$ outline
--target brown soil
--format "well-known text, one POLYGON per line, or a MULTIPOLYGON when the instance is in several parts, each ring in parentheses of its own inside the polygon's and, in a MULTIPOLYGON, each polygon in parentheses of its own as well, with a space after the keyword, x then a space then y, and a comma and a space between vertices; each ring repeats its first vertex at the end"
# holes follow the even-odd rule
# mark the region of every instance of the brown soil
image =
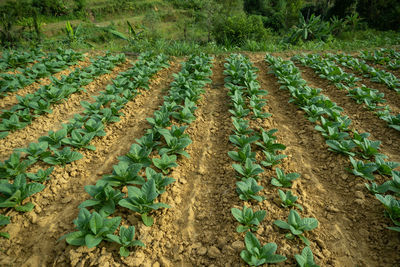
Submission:
MULTIPOLYGON (((226 154, 233 148, 228 139, 233 126, 230 117, 228 92, 224 85, 223 65, 224 57, 216 58, 213 68, 212 84, 206 87, 206 91, 196 110, 196 119, 187 130, 193 142, 187 149, 190 158, 178 158, 179 167, 174 168, 170 176, 176 179, 159 200, 172 206, 154 213, 155 222, 152 227, 145 227, 136 214, 117 209, 117 214, 123 218, 123 225, 135 225, 137 237, 146 244, 146 248, 137 248, 128 258, 119 258, 118 246, 103 242, 98 248, 74 247, 56 239, 64 234, 73 231, 74 226, 72 222, 78 214, 77 206, 88 197, 83 187, 96 182, 104 174, 110 173, 119 156, 126 153, 135 139, 141 137, 148 126, 144 118, 151 116, 161 103, 174 73, 179 71, 179 65, 175 63, 167 70, 161 71, 151 83, 150 90, 138 96, 123 109, 125 115, 120 122, 106 126, 107 136, 94 139, 95 151, 82 151, 84 158, 62 168, 56 166, 53 179, 48 182, 45 190, 32 198, 36 206, 33 212, 21 215, 11 210, 12 223, 4 228, 12 235, 10 240, 0 239, 0 266, 13 266, 244 266, 239 254, 243 247, 243 234, 236 233, 237 224, 229 211, 233 207, 242 207, 244 203, 237 197, 235 172, 231 166, 233 162, 226 154)), ((400 242, 398 233, 386 229, 391 223, 383 214, 383 207, 366 189, 363 180, 348 173, 345 168, 349 166, 348 158, 328 151, 323 138, 314 126, 294 104, 288 103, 290 97, 288 91, 280 89, 275 76, 268 73, 269 69, 264 60, 264 54, 250 54, 252 60, 260 70, 258 79, 263 89, 268 90, 266 111, 274 115, 267 119, 253 121, 252 126, 266 129, 277 128, 278 141, 288 147, 283 153, 289 156, 278 166, 288 172, 301 173, 301 178, 295 181, 292 192, 299 197, 299 202, 304 208, 301 217, 316 217, 320 223, 318 228, 306 234, 318 264, 322 266, 400 266, 400 242)), ((267 169, 261 176, 262 194, 267 199, 260 203, 245 203, 255 209, 264 209, 268 214, 256 233, 261 243, 276 242, 278 246, 278 253, 288 257, 287 261, 276 266, 296 266, 293 254, 299 254, 305 245, 298 239, 288 240, 284 238, 285 233, 272 224, 277 219, 286 220, 290 210, 281 208, 276 188, 270 184, 271 176, 276 176, 273 170, 267 169)), ((382 149, 393 160, 400 161, 398 133, 392 133, 370 112, 365 111, 342 92, 325 83, 307 69, 303 77, 313 86, 323 87, 323 92, 345 109, 344 114, 349 115, 358 131, 367 131, 383 142, 382 149)), ((80 110, 71 105, 64 108, 69 116, 80 110)), ((42 130, 37 128, 30 133, 37 137, 42 130)), ((59 125, 61 119, 54 117, 52 121, 59 125)), ((7 149, 12 144, 0 144, 7 149)))
MULTIPOLYGON (((18 90, 19 91, 12 92, 3 98, 1 99, 0 106, 0 110, 4 109, 8 109, 12 106, 18 103, 16 96, 23 96, 27 94, 31 94, 38 90, 41 86, 47 85, 51 83, 50 77, 45 77, 47 78, 42 78, 27 86, 18 90)), ((89 55, 85 53, 85 57, 84 61, 78 62, 77 64, 73 65, 66 69, 51 76, 57 79, 60 79, 62 75, 67 76, 76 69, 74 68, 85 68, 91 64, 89 55)))
POLYGON ((98 91, 105 89, 106 85, 111 83, 111 80, 115 78, 119 73, 128 69, 131 65, 130 63, 126 62, 114 68, 110 73, 102 75, 96 78, 84 88, 86 92, 83 91, 70 95, 67 100, 59 104, 53 105, 52 108, 53 112, 49 114, 45 114, 34 119, 31 124, 24 128, 8 135, 5 139, 0 139, 0 146, 4 148, 1 152, 0 156, 0 160, 3 160, 10 156, 14 149, 27 146, 29 143, 34 142, 41 136, 45 134, 50 130, 56 131, 62 128, 61 124, 66 123, 77 113, 78 113, 84 110, 80 104, 81 101, 85 101, 94 102, 93 95, 98 95, 98 91))

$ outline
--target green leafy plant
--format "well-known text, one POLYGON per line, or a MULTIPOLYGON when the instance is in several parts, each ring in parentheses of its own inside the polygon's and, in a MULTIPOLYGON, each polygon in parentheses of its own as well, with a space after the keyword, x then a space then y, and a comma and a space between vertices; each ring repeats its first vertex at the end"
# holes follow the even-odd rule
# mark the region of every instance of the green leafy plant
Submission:
POLYGON ((185 151, 184 150, 188 145, 192 143, 192 140, 188 137, 177 137, 173 136, 170 132, 167 133, 165 132, 161 134, 164 138, 166 142, 166 147, 164 147, 159 150, 159 154, 161 155, 166 154, 170 155, 173 154, 179 154, 184 156, 190 159, 190 155, 185 151))
POLYGON ((266 211, 262 210, 254 212, 253 211, 252 209, 245 206, 244 205, 242 210, 235 208, 231 208, 231 212, 234 217, 241 225, 239 225, 236 229, 238 233, 244 232, 249 230, 253 231, 257 231, 258 229, 257 227, 260 223, 265 217, 266 215, 266 211))
POLYGON ((52 150, 54 154, 50 156, 43 159, 43 161, 51 165, 60 165, 65 166, 66 164, 83 158, 83 155, 78 152, 74 151, 72 151, 70 147, 65 147, 61 150, 56 150, 54 149, 52 150))
POLYGON ((150 166, 151 162, 149 156, 151 152, 152 151, 142 145, 136 144, 132 144, 130 149, 128 153, 125 154, 125 155, 118 158, 121 161, 125 161, 130 164, 140 164, 146 167, 150 166))
POLYGON ((166 204, 162 203, 154 203, 154 200, 158 197, 159 193, 157 191, 154 179, 150 179, 139 189, 138 187, 128 186, 128 197, 119 201, 119 205, 134 211, 140 213, 143 223, 147 226, 151 226, 155 220, 147 214, 151 211, 156 210, 162 208, 170 208, 170 206, 166 204))
POLYGON ((193 114, 191 110, 187 107, 184 107, 178 111, 174 112, 171 113, 174 118, 181 122, 189 124, 197 118, 193 115, 193 114))
POLYGON ((89 144, 91 140, 95 137, 96 133, 93 132, 89 133, 84 133, 82 134, 80 130, 72 130, 70 134, 71 134, 71 137, 64 138, 61 143, 68 145, 79 148, 83 148, 91 150, 96 150, 95 146, 89 144))
POLYGON ((318 225, 318 220, 314 218, 301 218, 299 214, 294 210, 290 210, 290 213, 288 218, 288 222, 286 222, 281 220, 277 220, 273 223, 277 226, 283 229, 290 230, 290 233, 286 234, 285 237, 289 239, 293 239, 297 235, 307 246, 311 245, 308 239, 303 235, 305 231, 309 231, 314 229, 319 226, 318 225))
POLYGON ((254 178, 252 179, 258 180, 258 175, 264 171, 261 167, 261 166, 253 162, 254 161, 250 158, 247 158, 244 165, 238 164, 233 164, 232 167, 240 174, 240 178, 243 180, 245 180, 249 178, 254 178))
MULTIPOLYGON (((4 226, 10 223, 10 218, 11 217, 7 216, 0 214, 0 227, 4 226)), ((0 232, 0 237, 2 237, 8 239, 10 238, 10 234, 6 232, 0 232)))
POLYGON ((282 204, 281 205, 286 208, 295 207, 296 207, 302 211, 303 211, 303 207, 300 205, 296 203, 298 197, 293 195, 291 191, 289 190, 285 192, 279 189, 278 188, 278 193, 281 200, 282 200, 282 204))
POLYGON ((61 237, 60 240, 65 239, 68 244, 76 246, 86 246, 90 248, 96 247, 100 242, 107 238, 107 235, 113 234, 120 224, 121 220, 121 217, 108 218, 96 212, 90 213, 87 209, 83 208, 79 210, 78 218, 74 220, 74 222, 77 231, 69 233, 61 237))
POLYGON ((102 215, 106 215, 107 216, 113 214, 115 210, 116 204, 123 198, 123 194, 117 189, 112 188, 110 184, 100 179, 95 185, 88 185, 84 187, 86 192, 93 198, 86 200, 79 205, 78 208, 83 208, 92 207, 98 212, 102 215))
POLYGON ((30 202, 23 204, 22 203, 24 200, 32 195, 41 191, 46 187, 42 184, 36 183, 27 183, 25 178, 23 174, 19 174, 15 179, 13 184, 8 183, 7 180, 0 180, 0 207, 8 207, 15 208, 15 210, 22 212, 26 212, 30 211, 34 208, 34 204, 30 202))
POLYGON ((259 241, 254 234, 248 231, 245 237, 245 241, 246 249, 240 253, 241 258, 248 264, 251 266, 259 266, 268 263, 277 263, 285 261, 287 258, 284 256, 275 253, 277 249, 277 245, 274 243, 268 243, 262 247, 259 241))
POLYGON ((161 170, 164 174, 168 174, 170 170, 170 168, 175 167, 179 166, 178 165, 176 162, 177 157, 175 156, 177 155, 172 155, 168 156, 167 154, 163 154, 160 158, 153 158, 152 161, 155 167, 156 167, 161 170))
POLYGON ((161 194, 165 192, 165 187, 170 184, 176 181, 176 180, 170 177, 166 177, 161 173, 156 172, 156 171, 149 167, 147 167, 145 172, 146 172, 147 181, 151 179, 154 180, 156 186, 157 192, 157 193, 161 194))
POLYGON ((295 258, 299 266, 300 267, 320 267, 314 261, 314 257, 312 252, 309 246, 306 246, 302 251, 301 255, 297 254, 296 253, 295 258))
POLYGON ((51 155, 51 153, 52 152, 48 151, 48 143, 46 142, 41 142, 37 143, 30 143, 27 148, 21 148, 16 150, 27 154, 28 155, 28 159, 33 161, 34 162, 38 160, 38 159, 42 159, 51 155))
POLYGON ((271 153, 275 153, 278 150, 285 150, 286 148, 287 147, 282 144, 276 143, 276 137, 272 135, 272 134, 277 131, 273 131, 274 129, 271 130, 267 132, 263 130, 261 133, 261 141, 263 142, 256 142, 256 145, 260 146, 263 150, 271 153))
POLYGON ((239 195, 239 198, 242 200, 247 201, 252 199, 260 202, 264 200, 265 198, 261 196, 256 195, 257 193, 263 189, 263 187, 257 184, 256 180, 252 178, 245 179, 247 180, 237 182, 236 184, 237 186, 236 190, 239 195))
POLYGON ((379 194, 375 194, 376 198, 384 205, 385 209, 385 216, 389 217, 396 226, 394 227, 387 227, 388 229, 400 232, 400 201, 398 200, 394 197, 390 195, 383 196, 379 194))
POLYGON ((112 174, 103 176, 102 180, 108 183, 112 186, 122 186, 130 184, 136 184, 140 185, 144 184, 145 181, 143 177, 142 177, 138 174, 140 171, 143 165, 134 163, 132 164, 128 162, 124 161, 120 161, 118 164, 113 166, 113 170, 112 174))
POLYGON ((25 173, 25 171, 30 165, 34 163, 34 161, 30 160, 22 160, 21 154, 18 152, 14 152, 16 153, 11 154, 10 158, 4 161, 5 162, 0 162, 0 176, 3 178, 7 178, 11 179, 21 174, 25 173))
POLYGON ((329 147, 328 150, 338 153, 339 153, 351 156, 355 156, 355 153, 351 150, 356 146, 352 140, 339 140, 341 141, 335 140, 327 140, 326 143, 329 147))
POLYGON ((230 142, 232 143, 240 149, 241 149, 245 146, 254 142, 258 140, 259 138, 258 136, 254 136, 238 135, 230 135, 229 138, 230 142))
POLYGON ((370 162, 364 163, 364 162, 360 160, 360 161, 355 160, 354 158, 350 156, 350 161, 353 167, 353 169, 348 169, 350 172, 357 176, 359 176, 371 181, 375 179, 373 172, 375 172, 378 168, 378 166, 374 163, 370 162))
POLYGON ((51 167, 45 170, 41 169, 40 169, 35 173, 26 173, 26 176, 31 180, 36 181, 42 183, 45 181, 50 179, 50 174, 53 172, 54 168, 55 167, 51 167))
POLYGON ((237 161, 241 163, 245 163, 247 159, 252 159, 250 160, 255 161, 256 152, 251 152, 251 147, 249 143, 242 148, 237 151, 229 151, 228 154, 231 159, 235 161, 237 161))
POLYGON ((60 147, 64 138, 67 136, 67 131, 66 129, 62 129, 56 132, 52 131, 49 131, 48 136, 43 136, 38 138, 39 142, 47 142, 50 148, 51 148, 55 149, 60 147))
POLYGON ((273 153, 267 151, 263 151, 263 152, 265 156, 265 160, 264 160, 260 162, 261 164, 262 165, 266 167, 272 167, 276 165, 281 163, 281 160, 287 157, 286 155, 281 154, 277 154, 277 155, 273 153))
POLYGON ((286 187, 290 188, 292 185, 292 181, 300 177, 300 174, 295 173, 291 173, 285 174, 284 171, 279 168, 277 168, 275 169, 277 176, 277 178, 273 177, 271 181, 271 184, 275 186, 282 187, 286 187))
POLYGON ((107 234, 107 240, 115 242, 121 245, 119 252, 122 257, 128 257, 130 254, 129 247, 138 246, 145 247, 145 246, 142 241, 133 239, 135 238, 135 228, 134 226, 130 226, 127 228, 123 226, 120 227, 119 235, 107 234))

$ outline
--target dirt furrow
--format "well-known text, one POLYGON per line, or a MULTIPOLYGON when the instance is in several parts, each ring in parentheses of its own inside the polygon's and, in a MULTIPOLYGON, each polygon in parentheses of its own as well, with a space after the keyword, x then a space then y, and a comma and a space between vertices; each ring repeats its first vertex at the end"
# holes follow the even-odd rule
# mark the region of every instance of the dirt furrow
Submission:
POLYGON ((86 92, 81 91, 81 92, 70 95, 68 99, 64 101, 60 104, 56 104, 52 106, 53 113, 49 114, 45 114, 36 118, 31 124, 24 128, 8 135, 6 138, 0 140, 0 147, 2 147, 0 156, 0 160, 4 160, 12 153, 14 149, 25 146, 32 142, 36 142, 39 137, 45 134, 50 130, 56 130, 61 129, 63 123, 65 123, 77 113, 78 113, 84 110, 80 103, 82 101, 86 101, 93 102, 92 95, 97 95, 99 90, 103 90, 107 85, 111 83, 111 80, 118 76, 119 73, 125 71, 132 66, 128 61, 114 68, 110 73, 102 75, 96 78, 84 88, 86 92))
POLYGON ((123 262, 129 266, 154 266, 158 264, 165 266, 215 266, 222 266, 239 262, 238 254, 231 246, 231 242, 235 241, 233 237, 235 226, 229 209, 239 200, 235 192, 235 178, 227 154, 230 145, 228 139, 231 127, 228 109, 227 91, 223 86, 223 62, 214 64, 211 86, 207 86, 206 92, 203 99, 199 103, 196 112, 197 119, 189 126, 187 130, 193 142, 187 149, 191 159, 183 158, 179 160, 179 166, 169 175, 177 180, 159 200, 172 206, 155 219, 155 224, 151 227, 138 226, 139 238, 146 244, 147 248, 138 250, 132 257, 129 257, 123 262))
POLYGON ((356 103, 347 95, 347 91, 339 90, 333 85, 330 82, 319 77, 312 69, 301 66, 297 63, 297 67, 301 70, 303 79, 305 79, 310 86, 322 88, 322 94, 326 95, 334 102, 344 109, 343 115, 347 115, 352 121, 352 126, 360 132, 367 132, 371 133, 370 140, 378 140, 382 141, 381 152, 389 157, 390 160, 400 162, 400 147, 393 144, 400 144, 400 133, 394 129, 388 127, 386 122, 380 119, 371 111, 366 110, 363 106, 356 103))
POLYGON ((119 122, 106 126, 104 131, 108 134, 104 137, 96 137, 91 143, 96 146, 96 151, 81 151, 85 158, 68 165, 64 168, 57 166, 53 173, 53 179, 49 181, 45 190, 32 198, 36 206, 33 212, 25 214, 19 214, 11 211, 12 223, 5 228, 11 235, 11 240, 1 240, 0 248, 5 254, 0 260, 0 265, 10 264, 20 266, 70 266, 68 255, 65 250, 74 251, 77 247, 67 246, 65 241, 56 242, 63 234, 73 231, 74 226, 72 222, 78 214, 77 206, 88 197, 84 190, 84 185, 93 184, 103 175, 112 171, 112 165, 117 162, 117 157, 127 153, 135 138, 141 137, 145 132, 147 125, 145 118, 150 117, 158 106, 162 103, 166 88, 173 79, 172 74, 178 71, 180 65, 172 62, 171 67, 158 73, 151 81, 149 91, 145 91, 130 102, 121 111, 125 114, 119 122))
MULTIPOLYGON (((23 96, 27 94, 31 94, 38 90, 42 86, 47 85, 51 83, 50 77, 46 77, 40 79, 29 85, 14 92, 9 93, 8 95, 1 99, 0 106, 0 110, 5 109, 9 109, 14 105, 18 103, 16 96, 23 96)), ((53 78, 60 79, 62 75, 67 76, 77 68, 83 69, 91 64, 89 55, 85 54, 85 59, 82 61, 77 63, 62 71, 52 75, 53 78)))
MULTIPOLYGON (((253 58, 256 65, 260 70, 259 77, 262 87, 268 90, 268 111, 273 114, 270 127, 279 129, 277 134, 279 142, 285 144, 288 148, 283 152, 289 157, 284 161, 283 168, 288 172, 296 172, 302 174, 301 178, 294 183, 294 194, 299 196, 299 200, 304 209, 301 215, 305 217, 316 217, 320 222, 319 227, 307 235, 312 244, 312 250, 321 266, 394 266, 400 262, 400 257, 396 252, 399 248, 397 237, 395 233, 384 228, 390 224, 389 220, 383 217, 383 208, 374 197, 369 194, 364 185, 364 181, 349 174, 345 168, 348 164, 347 158, 327 150, 323 137, 314 129, 314 125, 304 117, 305 113, 297 108, 294 104, 288 104, 290 97, 286 90, 279 90, 279 85, 273 74, 267 74, 268 68, 263 59, 253 58)), ((265 225, 271 225, 275 219, 287 219, 288 210, 281 218, 269 218, 269 211, 274 215, 277 211, 280 202, 277 194, 277 190, 272 188, 273 192, 268 192, 267 199, 263 208, 267 210, 267 219, 270 223, 265 225)), ((281 250, 288 256, 298 253, 305 246, 300 242, 286 240, 281 250)), ((270 235, 272 228, 279 231, 275 226, 266 226, 266 236, 270 235)), ((271 189, 271 185, 265 184, 264 187, 271 189)), ((295 265, 293 259, 287 263, 295 265)), ((284 239, 282 232, 280 239, 284 239)), ((274 241, 267 238, 268 242, 274 241)), ((279 245, 279 239, 275 241, 279 245)))

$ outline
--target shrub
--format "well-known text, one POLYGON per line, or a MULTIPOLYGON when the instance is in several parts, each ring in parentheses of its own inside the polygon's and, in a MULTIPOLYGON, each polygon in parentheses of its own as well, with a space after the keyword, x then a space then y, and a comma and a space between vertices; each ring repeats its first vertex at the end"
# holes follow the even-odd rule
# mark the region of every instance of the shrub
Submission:
POLYGON ((217 20, 215 24, 212 32, 215 39, 219 44, 240 46, 248 40, 252 40, 259 41, 263 40, 267 35, 267 30, 264 28, 262 20, 260 16, 252 15, 253 16, 240 15, 235 16, 230 16, 221 18, 217 20))

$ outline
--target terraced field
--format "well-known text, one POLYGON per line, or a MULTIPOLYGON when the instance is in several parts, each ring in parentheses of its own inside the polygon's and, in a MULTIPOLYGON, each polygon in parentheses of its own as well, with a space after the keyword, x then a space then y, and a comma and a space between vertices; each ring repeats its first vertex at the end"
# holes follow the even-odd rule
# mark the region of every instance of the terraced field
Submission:
POLYGON ((2 62, 0 112, 0 266, 234 266, 271 264, 277 266, 400 266, 400 93, 399 52, 387 48, 351 56, 342 54, 298 55, 290 59, 273 54, 236 54, 212 57, 203 54, 186 58, 174 58, 146 53, 133 60, 124 56, 101 53, 94 55, 59 50, 51 55, 36 51, 31 56, 3 54, 2 62), (61 61, 50 66, 43 77, 31 71, 47 57, 61 61), (26 69, 14 71, 15 64, 26 69), (29 79, 30 84, 17 83, 29 79))

